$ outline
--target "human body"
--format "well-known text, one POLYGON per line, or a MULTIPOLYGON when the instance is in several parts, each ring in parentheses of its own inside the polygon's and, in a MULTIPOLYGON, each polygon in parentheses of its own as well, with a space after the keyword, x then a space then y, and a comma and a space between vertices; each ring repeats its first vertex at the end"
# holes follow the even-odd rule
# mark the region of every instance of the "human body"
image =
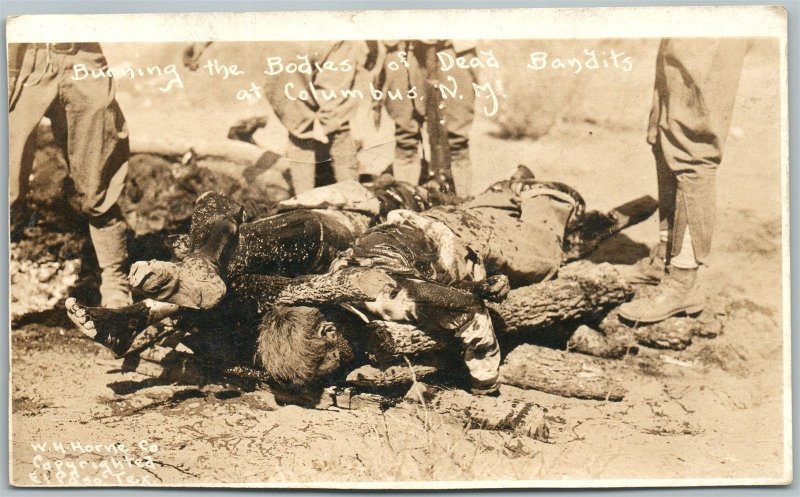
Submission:
MULTIPOLYGON (((190 256, 180 264, 153 262, 133 266, 132 284, 154 300, 117 312, 83 307, 70 300, 67 305, 70 316, 90 337, 122 354, 143 325, 185 308, 214 309, 228 294, 229 283, 244 310, 247 300, 265 301, 271 285, 286 285, 289 277, 317 272, 355 272, 370 299, 344 306, 358 314, 366 313, 383 320, 402 321, 450 332, 460 338, 475 392, 492 393, 496 388, 500 354, 484 299, 502 299, 509 287, 532 283, 554 276, 562 260, 561 246, 566 225, 575 208, 577 195, 553 184, 505 182, 462 206, 435 207, 418 214, 427 205, 413 194, 398 204, 390 201, 404 196, 384 187, 377 188, 378 194, 356 198, 362 186, 353 183, 354 190, 341 195, 345 183, 284 204, 296 210, 237 225, 242 210, 222 195, 208 194, 200 198, 193 217, 190 256), (108 327, 122 315, 137 326, 121 331, 108 327), (306 207, 327 205, 335 208, 342 197, 351 211, 337 209, 322 211, 306 207), (365 211, 384 221, 367 229, 365 211), (378 205, 400 207, 387 213, 372 201, 384 198, 378 205)), ((313 383, 339 366, 338 360, 318 361, 338 351, 325 345, 330 339, 319 335, 327 322, 320 311, 301 306, 278 311, 265 306, 258 346, 260 362, 277 381, 298 386, 313 383)))
POLYGON ((87 78, 77 80, 71 77, 73 67, 81 65, 89 71, 107 68, 107 62, 98 43, 57 43, 52 44, 26 44, 12 46, 9 72, 13 80, 9 82, 9 153, 10 159, 9 186, 12 220, 18 220, 27 196, 36 145, 36 129, 43 116, 50 119, 56 143, 64 153, 78 209, 89 220, 90 236, 101 271, 100 292, 103 306, 117 307, 131 303, 125 274, 127 259, 126 235, 127 225, 117 204, 125 182, 129 152, 128 132, 124 117, 115 97, 115 85, 111 78, 87 78))
MULTIPOLYGON (((454 207, 436 207, 421 213, 404 210, 391 211, 384 223, 369 229, 355 240, 353 246, 331 265, 331 272, 364 270, 364 286, 369 299, 346 304, 347 308, 366 319, 410 323, 427 330, 452 333, 460 342, 473 393, 490 394, 498 391, 500 352, 485 300, 501 300, 509 290, 509 283, 514 286, 534 283, 555 275, 562 260, 562 243, 567 224, 576 206, 576 199, 563 191, 540 184, 519 192, 510 184, 502 184, 466 204, 454 207)), ((261 364, 277 380, 297 387, 310 384, 329 373, 334 360, 323 361, 317 370, 305 366, 309 357, 317 357, 311 350, 323 349, 324 336, 315 337, 324 319, 305 308, 282 310, 274 315, 267 314, 262 322, 258 350, 261 364)))

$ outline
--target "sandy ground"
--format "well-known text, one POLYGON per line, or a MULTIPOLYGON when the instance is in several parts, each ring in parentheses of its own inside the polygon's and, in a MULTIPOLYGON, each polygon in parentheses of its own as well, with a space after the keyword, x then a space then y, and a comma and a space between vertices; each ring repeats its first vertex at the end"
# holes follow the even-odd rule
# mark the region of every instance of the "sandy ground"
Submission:
MULTIPOLYGON (((786 482, 791 470, 784 444, 785 377, 782 293, 781 194, 777 53, 758 45, 746 59, 725 162, 719 172, 718 227, 707 277, 710 294, 724 322, 724 333, 716 339, 697 339, 684 351, 646 349, 623 359, 622 378, 629 392, 622 402, 585 401, 504 386, 502 394, 546 407, 554 441, 546 444, 517 434, 464 428, 434 415, 369 411, 327 411, 275 406, 268 392, 247 392, 221 383, 199 386, 163 384, 136 373, 119 373, 120 362, 56 318, 15 327, 12 332, 12 483, 17 484, 190 484, 468 480, 540 480, 542 484, 572 480, 754 478, 786 482)), ((616 126, 570 118, 561 120, 540 140, 505 141, 493 136, 494 124, 481 120, 476 124, 472 144, 477 190, 502 176, 517 163, 531 164, 539 176, 567 181, 582 192, 591 208, 606 209, 642 194, 655 194, 655 173, 648 145, 644 142, 644 126, 616 126)), ((194 126, 198 106, 179 104, 172 110, 122 90, 120 99, 134 132, 141 130, 197 136, 224 136, 228 123, 257 109, 235 106, 212 126, 194 126)), ((658 230, 653 218, 603 246, 593 259, 629 263, 646 253, 658 230)), ((645 116, 652 82, 645 75, 634 96, 645 116)))

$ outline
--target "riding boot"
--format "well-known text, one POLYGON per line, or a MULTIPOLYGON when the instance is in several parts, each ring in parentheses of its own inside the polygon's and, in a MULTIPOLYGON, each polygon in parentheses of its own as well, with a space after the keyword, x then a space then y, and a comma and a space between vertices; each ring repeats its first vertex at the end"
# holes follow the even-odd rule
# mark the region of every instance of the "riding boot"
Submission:
POLYGON ((641 296, 619 307, 619 316, 634 323, 655 323, 680 314, 692 315, 701 313, 704 308, 705 298, 700 290, 698 282, 698 269, 683 269, 670 265, 664 277, 651 293, 641 296))

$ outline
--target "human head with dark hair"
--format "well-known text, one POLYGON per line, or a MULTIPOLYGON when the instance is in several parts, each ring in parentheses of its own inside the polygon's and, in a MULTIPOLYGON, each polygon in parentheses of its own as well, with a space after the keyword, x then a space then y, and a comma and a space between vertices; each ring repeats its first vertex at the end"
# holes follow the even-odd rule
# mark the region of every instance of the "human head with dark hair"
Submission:
POLYGON ((337 331, 336 327, 318 308, 302 306, 275 306, 265 314, 259 325, 259 335, 257 341, 256 362, 261 365, 278 385, 289 390, 301 390, 316 384, 336 371, 344 363, 352 359, 352 349, 337 331))

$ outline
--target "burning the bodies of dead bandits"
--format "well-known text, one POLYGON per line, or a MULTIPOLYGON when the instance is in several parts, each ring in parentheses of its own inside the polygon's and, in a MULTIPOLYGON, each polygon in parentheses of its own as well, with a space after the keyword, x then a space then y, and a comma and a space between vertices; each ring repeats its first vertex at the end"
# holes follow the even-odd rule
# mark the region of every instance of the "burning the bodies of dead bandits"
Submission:
MULTIPOLYGON (((59 481, 36 464, 36 444, 47 440, 115 443, 127 436, 158 441, 157 465, 149 470, 153 483, 421 479, 491 479, 740 476, 781 475, 780 221, 777 44, 740 39, 669 39, 632 42, 599 41, 597 46, 625 56, 626 64, 586 75, 502 65, 505 53, 526 51, 534 42, 473 43, 460 40, 348 41, 261 44, 250 51, 271 62, 257 87, 224 100, 221 73, 248 43, 123 44, 70 43, 9 45, 11 238, 14 477, 21 484, 87 484, 83 479, 59 481), (413 444, 414 430, 386 422, 387 415, 428 431, 426 443, 413 444), (134 67, 149 54, 155 63, 143 71, 134 67), (744 164, 758 156, 759 172, 744 164), (459 434, 437 443, 446 430, 459 434)), ((573 46, 551 42, 550 57, 573 46)), ((120 484, 93 474, 89 484, 120 484)))

